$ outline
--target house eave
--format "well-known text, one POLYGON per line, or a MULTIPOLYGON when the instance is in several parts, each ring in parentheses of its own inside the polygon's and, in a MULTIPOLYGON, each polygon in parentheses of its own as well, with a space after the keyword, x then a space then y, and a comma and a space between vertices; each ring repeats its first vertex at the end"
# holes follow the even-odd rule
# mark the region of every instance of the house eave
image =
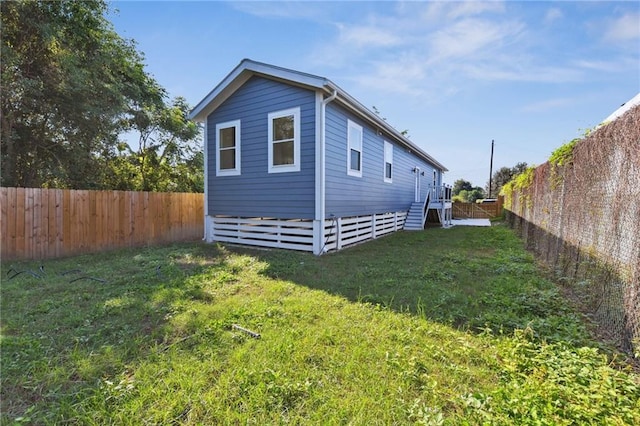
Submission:
POLYGON ((189 115, 190 119, 199 122, 205 122, 207 116, 217 108, 251 77, 255 75, 277 80, 322 92, 327 95, 337 94, 336 100, 343 106, 351 111, 412 153, 435 166, 443 172, 449 171, 447 168, 370 110, 334 83, 323 77, 284 68, 247 59, 243 59, 238 66, 231 71, 218 85, 193 108, 189 115))
POLYGON ((338 94, 337 99, 343 106, 354 112, 374 126, 410 152, 435 166, 443 172, 449 171, 446 167, 411 141, 396 129, 390 125, 376 114, 367 108, 346 92, 330 81, 328 81, 329 92, 336 90, 338 94))
POLYGON ((188 117, 196 122, 204 122, 207 116, 231 95, 250 78, 255 75, 260 75, 265 77, 299 85, 305 87, 309 87, 319 89, 327 85, 328 79, 310 74, 258 62, 248 59, 243 59, 239 65, 235 68, 206 96, 193 108, 188 117))

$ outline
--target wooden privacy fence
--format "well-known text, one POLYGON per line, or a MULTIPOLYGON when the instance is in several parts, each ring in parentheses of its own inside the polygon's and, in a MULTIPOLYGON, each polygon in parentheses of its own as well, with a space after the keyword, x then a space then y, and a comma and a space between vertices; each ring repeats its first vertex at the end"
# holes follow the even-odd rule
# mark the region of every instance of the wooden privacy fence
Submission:
POLYGON ((1 260, 45 259, 133 246, 192 240, 202 238, 204 230, 204 194, 186 193, 165 193, 118 191, 65 190, 58 189, 4 188, 0 189, 1 260))
POLYGON ((493 218, 501 216, 503 211, 503 198, 501 195, 496 202, 488 203, 468 203, 454 202, 452 206, 452 213, 454 218, 472 218, 476 219, 485 218, 493 218))

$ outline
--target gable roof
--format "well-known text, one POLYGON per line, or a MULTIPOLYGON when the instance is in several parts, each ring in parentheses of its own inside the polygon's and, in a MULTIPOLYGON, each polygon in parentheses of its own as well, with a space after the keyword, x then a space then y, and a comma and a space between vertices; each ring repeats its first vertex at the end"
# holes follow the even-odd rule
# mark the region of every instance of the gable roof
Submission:
POLYGON ((248 80, 253 76, 260 76, 310 89, 322 91, 328 95, 336 95, 334 102, 338 102, 361 118, 388 135, 398 143, 419 157, 444 171, 449 171, 446 167, 424 151, 373 112, 367 108, 327 78, 259 62, 244 58, 216 87, 195 106, 189 115, 190 119, 200 122, 204 122, 207 116, 216 109, 248 80))

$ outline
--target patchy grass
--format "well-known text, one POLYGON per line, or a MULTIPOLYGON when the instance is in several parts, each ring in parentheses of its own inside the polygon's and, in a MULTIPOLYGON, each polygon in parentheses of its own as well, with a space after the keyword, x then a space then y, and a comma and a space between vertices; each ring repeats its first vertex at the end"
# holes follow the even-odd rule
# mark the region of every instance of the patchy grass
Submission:
POLYGON ((284 424, 640 424, 640 388, 638 376, 591 340, 579 315, 570 308, 555 286, 544 277, 511 231, 499 225, 489 228, 432 229, 424 232, 401 233, 319 258, 307 254, 196 244, 130 250, 45 262, 2 264, 2 424, 18 423, 41 424, 284 424), (260 334, 259 340, 232 326, 236 324, 260 334), (9 268, 34 271, 10 278, 9 268))

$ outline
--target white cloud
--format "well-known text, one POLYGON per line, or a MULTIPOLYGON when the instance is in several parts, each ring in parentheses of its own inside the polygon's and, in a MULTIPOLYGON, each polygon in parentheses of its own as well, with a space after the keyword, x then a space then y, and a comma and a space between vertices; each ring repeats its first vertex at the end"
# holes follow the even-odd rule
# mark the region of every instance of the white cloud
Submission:
POLYGON ((370 48, 379 46, 386 47, 397 45, 402 43, 401 38, 396 34, 391 31, 375 25, 361 26, 353 26, 342 24, 337 24, 340 31, 340 43, 342 43, 356 47, 366 47, 370 48))
POLYGON ((495 81, 509 81, 532 82, 554 83, 575 82, 583 79, 583 73, 576 69, 571 67, 532 64, 530 59, 519 63, 512 63, 512 59, 506 58, 502 59, 497 59, 493 64, 483 63, 472 63, 464 65, 464 71, 468 76, 478 80, 495 81))
POLYGON ((418 96, 424 92, 420 87, 420 83, 425 77, 426 71, 424 62, 417 58, 401 58, 394 61, 382 61, 374 63, 372 73, 364 74, 357 79, 358 83, 364 86, 375 88, 384 88, 384 90, 405 95, 418 96))
POLYGON ((241 12, 259 17, 268 18, 303 19, 318 20, 327 15, 327 10, 326 3, 313 2, 287 1, 271 2, 273 1, 232 1, 227 3, 235 9, 241 12))
POLYGON ((505 11, 505 7, 503 2, 495 1, 468 1, 466 2, 455 2, 452 8, 448 11, 447 16, 450 19, 455 19, 463 17, 478 15, 487 12, 496 13, 505 11))
POLYGON ((548 9, 545 15, 545 16, 544 20, 545 24, 550 24, 558 20, 563 18, 564 14, 563 13, 560 9, 556 7, 551 7, 553 8, 548 9))
POLYGON ((420 21, 422 23, 438 23, 447 20, 452 20, 480 15, 487 13, 501 13, 505 11, 505 4, 501 1, 452 1, 448 2, 442 1, 420 2, 410 1, 408 2, 400 2, 397 8, 398 14, 420 21))
POLYGON ((607 42, 612 42, 630 41, 640 39, 640 14, 636 13, 628 13, 615 20, 609 22, 607 27, 604 32, 604 40, 607 42))
POLYGON ((462 57, 474 55, 486 49, 492 49, 508 38, 515 37, 522 31, 522 25, 516 23, 496 24, 490 21, 477 19, 465 19, 448 27, 438 31, 431 36, 431 55, 436 59, 441 59, 449 57, 462 57))
MULTIPOLYGON (((336 26, 335 37, 325 40, 310 53, 309 58, 316 67, 338 69, 342 75, 326 72, 339 83, 350 81, 356 90, 372 90, 410 97, 413 101, 431 103, 454 95, 478 82, 575 83, 587 81, 596 73, 603 73, 629 68, 629 61, 587 49, 571 50, 573 37, 568 38, 561 55, 557 53, 554 37, 564 37, 564 26, 542 29, 539 25, 539 15, 501 2, 400 2, 384 13, 371 12, 365 15, 344 15, 336 26)), ((607 37, 628 39, 638 33, 631 24, 639 15, 625 15, 608 28, 607 37)), ((543 10, 543 20, 548 23, 571 18, 564 6, 554 6, 543 10)), ((585 33, 575 37, 587 37, 585 33)))
POLYGON ((637 60, 630 58, 614 59, 608 60, 580 60, 575 62, 576 67, 586 70, 603 72, 608 73, 613 73, 635 68, 637 69, 638 65, 637 60))

